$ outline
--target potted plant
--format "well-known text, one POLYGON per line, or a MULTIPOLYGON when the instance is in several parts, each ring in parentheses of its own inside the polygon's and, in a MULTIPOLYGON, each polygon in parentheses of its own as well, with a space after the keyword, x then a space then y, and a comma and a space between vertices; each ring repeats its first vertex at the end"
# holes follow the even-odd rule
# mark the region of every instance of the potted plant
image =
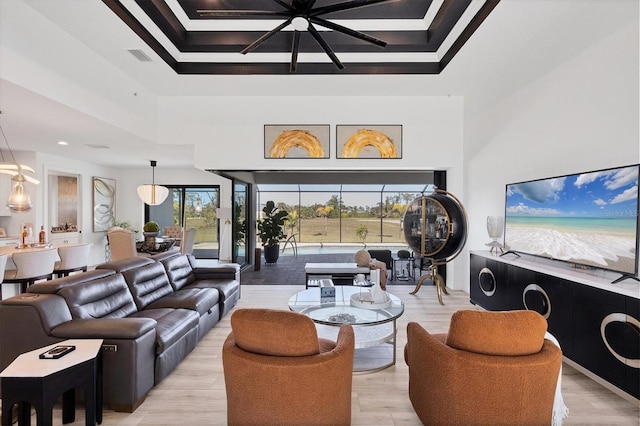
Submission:
POLYGON ((152 242, 160 233, 160 228, 158 223, 154 221, 149 221, 144 224, 143 229, 143 235, 145 236, 145 240, 152 242))
POLYGON ((279 257, 279 242, 287 236, 284 231, 285 222, 288 217, 288 212, 278 209, 273 201, 268 201, 262 210, 263 214, 263 218, 257 221, 258 235, 262 243, 264 250, 265 263, 276 263, 279 257))

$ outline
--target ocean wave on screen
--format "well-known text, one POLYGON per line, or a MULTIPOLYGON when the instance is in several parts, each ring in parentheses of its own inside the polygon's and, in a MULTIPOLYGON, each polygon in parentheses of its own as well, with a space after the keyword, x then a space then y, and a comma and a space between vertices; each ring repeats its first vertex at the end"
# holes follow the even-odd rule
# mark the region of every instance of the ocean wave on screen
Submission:
POLYGON ((514 227, 507 230, 508 239, 506 242, 509 249, 562 260, 580 262, 585 261, 592 264, 607 267, 612 262, 616 262, 623 258, 635 258, 636 240, 631 237, 601 233, 579 233, 537 228, 514 227))

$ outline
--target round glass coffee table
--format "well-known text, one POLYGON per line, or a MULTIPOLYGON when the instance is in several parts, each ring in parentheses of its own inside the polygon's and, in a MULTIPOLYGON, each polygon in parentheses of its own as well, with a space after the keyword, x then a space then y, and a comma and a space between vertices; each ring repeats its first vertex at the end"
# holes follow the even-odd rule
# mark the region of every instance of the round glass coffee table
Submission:
POLYGON ((396 320, 404 313, 404 306, 401 300, 396 296, 389 294, 390 302, 384 307, 369 306, 365 303, 352 306, 352 294, 369 293, 369 289, 356 286, 335 286, 335 297, 321 297, 321 289, 317 287, 304 290, 297 293, 290 298, 288 304, 291 311, 301 313, 308 316, 315 322, 319 337, 336 341, 340 325, 347 323, 354 327, 355 343, 354 372, 371 372, 380 370, 395 364, 396 360, 396 320))

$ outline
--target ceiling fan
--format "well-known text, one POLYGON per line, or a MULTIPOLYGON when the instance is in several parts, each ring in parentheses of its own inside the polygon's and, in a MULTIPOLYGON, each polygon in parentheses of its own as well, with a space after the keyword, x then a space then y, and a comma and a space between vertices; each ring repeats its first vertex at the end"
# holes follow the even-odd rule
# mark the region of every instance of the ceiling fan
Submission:
POLYGON ((364 7, 380 3, 386 3, 395 2, 400 0, 356 0, 340 2, 332 5, 314 7, 317 0, 291 0, 290 4, 281 0, 271 0, 285 9, 280 11, 258 10, 218 10, 200 9, 196 11, 203 17, 238 17, 261 16, 279 16, 286 18, 284 22, 265 34, 243 49, 241 53, 246 54, 254 50, 271 37, 291 24, 294 31, 294 36, 292 41, 290 71, 295 73, 297 66, 297 61, 301 32, 306 30, 315 39, 337 68, 344 69, 343 64, 315 27, 314 24, 363 40, 381 47, 386 47, 386 42, 366 34, 329 21, 320 16, 325 14, 364 7))

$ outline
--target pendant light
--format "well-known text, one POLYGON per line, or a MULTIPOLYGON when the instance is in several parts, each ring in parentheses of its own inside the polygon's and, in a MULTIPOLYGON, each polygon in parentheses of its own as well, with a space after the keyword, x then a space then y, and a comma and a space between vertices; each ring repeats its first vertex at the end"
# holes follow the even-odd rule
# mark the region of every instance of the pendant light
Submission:
POLYGON ((31 167, 17 163, 9 144, 1 124, 0 129, 12 161, 11 163, 5 162, 4 156, 0 148, 0 157, 2 161, 0 164, 0 173, 11 175, 11 179, 13 188, 6 205, 9 210, 13 213, 22 213, 29 212, 33 206, 29 194, 25 191, 24 186, 25 181, 38 185, 40 183, 37 179, 24 175, 25 171, 35 174, 35 172, 31 167))
POLYGON ((157 205, 162 204, 167 197, 169 192, 168 188, 163 186, 157 185, 155 183, 155 169, 157 162, 151 159, 150 163, 152 168, 152 183, 150 186, 149 184, 141 185, 137 188, 137 192, 140 198, 145 204, 152 205, 157 205))

